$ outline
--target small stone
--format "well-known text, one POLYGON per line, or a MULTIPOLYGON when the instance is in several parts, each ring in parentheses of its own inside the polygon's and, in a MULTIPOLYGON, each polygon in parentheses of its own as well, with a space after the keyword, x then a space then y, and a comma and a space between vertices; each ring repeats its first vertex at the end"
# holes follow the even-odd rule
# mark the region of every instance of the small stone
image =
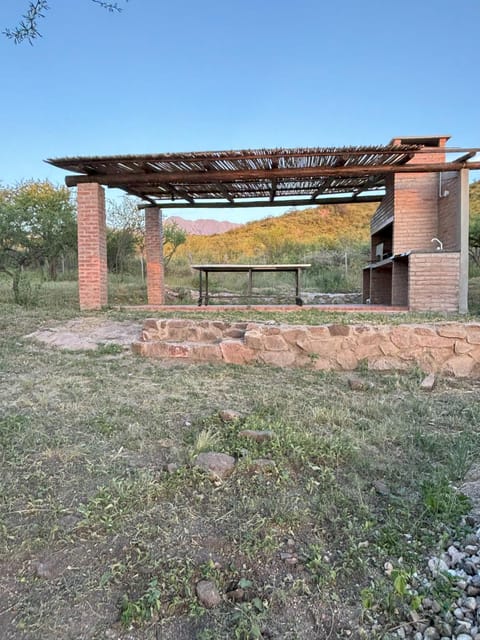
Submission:
POLYGON ((470 582, 471 586, 477 587, 480 588, 480 573, 476 575, 475 575, 472 577, 470 582))
POLYGON ((464 549, 466 553, 467 553, 470 555, 475 555, 477 552, 479 548, 478 545, 473 544, 467 544, 464 549))
POLYGON ((457 636, 456 640, 472 640, 472 636, 469 634, 465 633, 461 633, 457 636))
POLYGON ((432 373, 431 373, 425 377, 422 381, 420 385, 420 389, 424 391, 432 391, 436 383, 436 379, 434 374, 432 373))
POLYGON ((234 422, 240 419, 241 416, 239 412, 233 410, 225 409, 227 410, 223 410, 219 411, 219 415, 220 419, 224 422, 234 422))
POLYGON ((448 567, 444 560, 437 557, 433 557, 428 560, 428 566, 433 576, 435 577, 441 573, 448 571, 448 567))
POLYGON ((207 471, 215 478, 223 479, 229 476, 233 472, 235 465, 235 460, 233 457, 226 454, 213 452, 206 452, 204 453, 200 453, 196 458, 194 462, 195 465, 207 471))
POLYGON ((442 637, 446 637, 450 638, 452 634, 452 628, 450 624, 444 621, 439 621, 436 625, 437 630, 438 630, 442 637))
POLYGON ((440 639, 440 635, 435 627, 428 627, 424 632, 423 636, 424 640, 438 640, 440 639))
POLYGON ((362 391, 368 388, 368 386, 366 382, 359 377, 357 376, 352 375, 347 378, 348 384, 350 389, 356 391, 362 391))
POLYGON ((458 607, 453 610, 453 614, 457 620, 461 620, 464 618, 464 614, 462 609, 459 607, 458 607))
POLYGON ((178 464, 174 463, 168 463, 165 468, 168 473, 171 474, 175 473, 178 470, 179 466, 178 464))
POLYGON ((199 581, 196 586, 196 591, 199 601, 207 608, 213 608, 219 605, 222 599, 214 582, 205 580, 199 581))
POLYGON ((245 437, 253 440, 257 442, 263 442, 272 439, 274 435, 273 431, 269 430, 258 431, 252 430, 242 430, 237 434, 241 437, 245 437))
POLYGON ((477 605, 476 598, 474 597, 467 597, 463 602, 463 607, 470 611, 474 611, 477 609, 477 605))
POLYGON ((238 602, 243 600, 245 595, 245 592, 243 588, 238 588, 233 590, 226 593, 227 598, 238 602))
POLYGON ((452 568, 460 564, 460 563, 465 557, 465 553, 462 552, 458 550, 455 546, 451 545, 448 549, 447 552, 451 559, 450 566, 452 568))
POLYGON ((378 494, 379 494, 383 496, 387 496, 391 493, 386 483, 381 480, 376 480, 372 483, 375 490, 378 494))
POLYGON ((35 566, 35 574, 40 578, 48 580, 53 580, 58 578, 65 572, 65 567, 62 563, 59 558, 53 557, 38 562, 35 566))

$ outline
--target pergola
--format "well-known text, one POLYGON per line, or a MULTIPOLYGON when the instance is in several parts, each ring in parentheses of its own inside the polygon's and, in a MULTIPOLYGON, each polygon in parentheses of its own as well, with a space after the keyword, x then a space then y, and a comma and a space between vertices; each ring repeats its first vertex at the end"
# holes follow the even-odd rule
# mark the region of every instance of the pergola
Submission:
POLYGON ((383 146, 319 148, 268 149, 115 156, 73 157, 46 160, 52 165, 76 173, 66 177, 66 186, 78 188, 79 291, 81 309, 99 308, 107 304, 106 274, 105 207, 103 186, 120 189, 142 200, 146 218, 147 287, 149 304, 163 304, 162 226, 160 209, 281 206, 285 207, 382 201, 388 177, 393 175, 456 171, 467 169, 480 169, 480 163, 470 161, 479 149, 433 147, 428 144, 429 138, 398 138, 383 146), (447 163, 445 153, 461 156, 447 163))

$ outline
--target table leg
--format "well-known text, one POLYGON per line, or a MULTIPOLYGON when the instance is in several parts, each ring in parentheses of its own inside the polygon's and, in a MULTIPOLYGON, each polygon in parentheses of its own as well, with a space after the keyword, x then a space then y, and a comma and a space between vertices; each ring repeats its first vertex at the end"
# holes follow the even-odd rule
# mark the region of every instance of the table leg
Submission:
POLYGON ((199 271, 199 293, 198 306, 201 306, 202 304, 203 299, 202 284, 202 271, 199 271))
POLYGON ((248 284, 247 295, 249 299, 249 302, 251 302, 252 291, 253 287, 253 272, 250 268, 248 275, 248 284))
POLYGON ((300 271, 301 271, 298 267, 295 272, 295 301, 296 305, 301 306, 303 305, 303 301, 300 297, 300 271))
POLYGON ((209 298, 208 287, 209 283, 208 276, 208 271, 205 271, 205 306, 208 306, 209 302, 209 298))

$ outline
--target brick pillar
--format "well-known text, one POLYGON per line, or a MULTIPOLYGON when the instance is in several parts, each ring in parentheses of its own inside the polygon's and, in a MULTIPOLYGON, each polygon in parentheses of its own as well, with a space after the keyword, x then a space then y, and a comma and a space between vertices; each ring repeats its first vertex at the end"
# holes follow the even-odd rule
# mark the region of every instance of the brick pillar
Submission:
POLYGON ((145 234, 147 282, 147 298, 148 304, 164 304, 164 274, 163 251, 163 240, 162 217, 161 210, 157 207, 145 208, 145 234))
POLYGON ((101 308, 107 304, 107 263, 106 240, 105 196, 103 187, 94 183, 78 184, 77 196, 78 214, 78 273, 80 309, 84 310, 101 308))

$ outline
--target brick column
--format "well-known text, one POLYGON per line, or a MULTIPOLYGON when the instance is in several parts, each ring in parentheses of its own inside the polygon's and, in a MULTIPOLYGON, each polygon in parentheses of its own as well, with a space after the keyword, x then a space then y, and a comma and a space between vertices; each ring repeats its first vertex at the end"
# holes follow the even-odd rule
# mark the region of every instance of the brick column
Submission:
POLYGON ((147 282, 147 298, 148 304, 164 304, 164 274, 163 251, 163 240, 162 217, 161 210, 157 207, 145 208, 145 234, 147 282))
POLYGON ((84 310, 101 308, 107 304, 107 263, 106 240, 105 196, 103 187, 94 183, 78 184, 77 196, 78 214, 78 273, 80 309, 84 310))

